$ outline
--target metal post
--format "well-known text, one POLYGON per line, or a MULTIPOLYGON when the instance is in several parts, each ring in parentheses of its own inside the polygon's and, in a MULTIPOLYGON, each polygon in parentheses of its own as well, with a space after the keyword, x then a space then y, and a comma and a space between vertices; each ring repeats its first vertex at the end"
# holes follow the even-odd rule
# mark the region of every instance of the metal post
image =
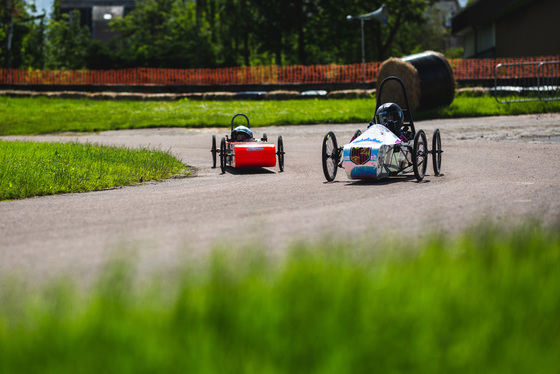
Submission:
POLYGON ((365 48, 364 29, 364 19, 362 18, 360 18, 361 22, 361 27, 362 47, 362 64, 363 76, 363 80, 364 84, 366 82, 365 71, 365 48))
POLYGON ((11 67, 11 50, 13 31, 12 4, 11 6, 10 0, 6 0, 6 10, 8 19, 7 36, 6 42, 7 54, 7 69, 9 70, 11 67))
POLYGON ((346 17, 348 20, 359 19, 361 23, 361 32, 362 42, 361 40, 362 48, 362 66, 363 82, 366 83, 365 66, 365 42, 364 25, 364 21, 372 19, 376 20, 380 22, 385 26, 387 25, 388 16, 388 12, 384 5, 375 11, 370 13, 358 16, 351 16, 349 15, 346 17))

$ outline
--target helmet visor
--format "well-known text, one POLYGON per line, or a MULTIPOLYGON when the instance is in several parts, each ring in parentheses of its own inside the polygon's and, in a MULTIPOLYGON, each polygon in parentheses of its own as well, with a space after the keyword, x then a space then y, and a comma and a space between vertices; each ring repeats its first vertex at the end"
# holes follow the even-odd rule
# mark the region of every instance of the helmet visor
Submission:
POLYGON ((400 120, 400 116, 398 111, 383 111, 378 114, 378 123, 383 124, 390 123, 388 122, 394 123, 398 123, 400 120))

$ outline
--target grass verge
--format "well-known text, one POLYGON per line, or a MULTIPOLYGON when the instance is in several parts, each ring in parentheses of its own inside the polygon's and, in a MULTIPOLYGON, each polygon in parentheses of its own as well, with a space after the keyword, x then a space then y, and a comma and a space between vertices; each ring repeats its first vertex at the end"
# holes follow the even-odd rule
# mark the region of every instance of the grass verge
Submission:
MULTIPOLYGON (((339 123, 366 123, 372 119, 375 109, 375 99, 349 99, 269 101, 196 101, 184 100, 172 102, 98 101, 83 99, 79 100, 51 98, 20 98, 0 97, 0 135, 26 135, 62 132, 90 132, 125 129, 167 127, 229 127, 233 115, 240 113, 247 114, 253 127, 264 126, 339 123)), ((441 118, 449 118, 560 112, 560 102, 539 102, 500 104, 491 96, 473 97, 462 95, 457 97, 449 107, 414 113, 415 120, 441 118)))
POLYGON ((150 287, 137 287, 130 262, 110 264, 91 291, 80 293, 71 282, 59 282, 31 293, 16 281, 3 281, 0 288, 0 373, 86 373, 306 373, 557 373, 560 344, 560 230, 547 230, 531 225, 505 230, 482 225, 455 238, 436 236, 406 246, 394 243, 382 249, 371 240, 352 243, 332 241, 294 246, 283 261, 266 259, 263 248, 248 249, 244 252, 214 252, 206 267, 196 269, 185 267, 180 279, 170 284, 153 279, 144 281, 150 287))
POLYGON ((186 167, 169 153, 146 148, 130 149, 122 147, 109 147, 90 144, 66 143, 41 143, 0 140, 0 200, 19 199, 29 197, 74 192, 84 192, 154 180, 162 180, 177 174, 184 174, 186 167))

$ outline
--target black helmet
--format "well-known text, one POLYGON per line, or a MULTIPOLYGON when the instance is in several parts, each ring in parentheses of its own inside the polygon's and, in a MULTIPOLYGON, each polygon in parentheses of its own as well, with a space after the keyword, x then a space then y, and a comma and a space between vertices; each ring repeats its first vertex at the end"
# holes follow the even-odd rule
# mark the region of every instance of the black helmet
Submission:
POLYGON ((395 135, 400 136, 399 131, 403 124, 403 111, 397 104, 393 103, 385 103, 380 106, 377 110, 374 117, 374 122, 385 126, 391 130, 395 135))
POLYGON ((251 130, 248 127, 244 126, 237 126, 232 132, 232 141, 241 141, 241 142, 245 141, 249 141, 253 139, 253 134, 251 130))

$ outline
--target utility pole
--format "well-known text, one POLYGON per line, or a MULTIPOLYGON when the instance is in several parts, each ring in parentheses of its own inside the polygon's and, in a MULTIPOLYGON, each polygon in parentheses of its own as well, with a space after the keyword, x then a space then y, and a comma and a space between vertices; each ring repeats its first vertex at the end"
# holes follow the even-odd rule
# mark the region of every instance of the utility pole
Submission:
POLYGON ((11 69, 11 49, 13 33, 13 22, 12 11, 13 13, 12 5, 10 0, 6 0, 6 10, 8 23, 7 21, 8 28, 7 31, 6 47, 7 53, 7 69, 11 69))

